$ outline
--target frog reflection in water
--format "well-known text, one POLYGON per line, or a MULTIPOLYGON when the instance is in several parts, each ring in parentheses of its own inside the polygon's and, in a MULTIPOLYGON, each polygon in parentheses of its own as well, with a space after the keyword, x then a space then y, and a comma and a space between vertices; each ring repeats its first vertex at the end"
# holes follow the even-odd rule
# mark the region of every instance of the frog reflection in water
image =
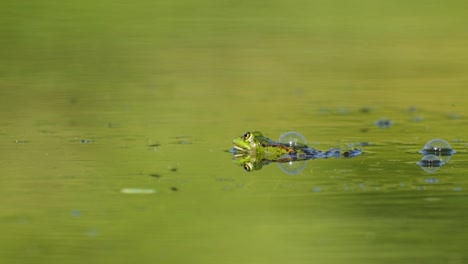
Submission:
MULTIPOLYGON (((314 149, 302 143, 284 143, 276 142, 266 137, 259 131, 255 131, 253 132, 247 132, 242 136, 233 139, 234 147, 232 150, 236 163, 244 167, 246 171, 260 170, 262 166, 272 162, 283 163, 320 158, 341 157, 340 149, 336 148, 333 148, 325 152, 314 149)), ((348 152, 343 153, 343 156, 349 157, 353 157, 361 154, 360 150, 353 150, 348 152)))

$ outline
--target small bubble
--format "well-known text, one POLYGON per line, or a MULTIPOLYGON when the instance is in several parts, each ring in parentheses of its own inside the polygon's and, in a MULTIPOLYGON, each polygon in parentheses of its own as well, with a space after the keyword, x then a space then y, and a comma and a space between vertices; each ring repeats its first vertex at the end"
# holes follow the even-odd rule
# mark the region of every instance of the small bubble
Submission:
POLYGON ((80 217, 82 214, 81 210, 72 210, 71 213, 72 216, 75 217, 80 217))
POLYGON ((375 122, 375 125, 380 128, 385 128, 385 129, 390 127, 394 124, 393 123, 391 120, 385 119, 380 119, 375 122))
POLYGON ((311 190, 314 192, 321 192, 321 188, 320 187, 316 187, 311 190))
POLYGON ((424 155, 430 154, 440 156, 450 156, 454 154, 455 152, 452 148, 448 142, 442 139, 433 139, 426 143, 425 147, 419 152, 424 155))
POLYGON ((424 181, 427 183, 437 183, 440 181, 438 179, 434 178, 429 178, 424 181))
POLYGON ((424 171, 429 172, 431 173, 436 171, 444 164, 440 159, 440 158, 434 155, 430 154, 428 155, 426 155, 418 162, 417 163, 424 171))

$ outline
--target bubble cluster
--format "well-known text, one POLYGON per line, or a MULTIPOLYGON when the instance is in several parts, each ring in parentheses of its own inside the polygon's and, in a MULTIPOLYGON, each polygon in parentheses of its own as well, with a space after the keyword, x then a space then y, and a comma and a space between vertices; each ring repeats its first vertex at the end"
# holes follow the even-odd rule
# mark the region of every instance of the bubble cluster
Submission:
POLYGON ((442 139, 433 139, 426 143, 422 150, 418 152, 424 155, 422 159, 417 163, 424 171, 432 173, 438 170, 441 166, 449 161, 451 157, 456 151, 452 149, 452 148, 448 142, 442 139))

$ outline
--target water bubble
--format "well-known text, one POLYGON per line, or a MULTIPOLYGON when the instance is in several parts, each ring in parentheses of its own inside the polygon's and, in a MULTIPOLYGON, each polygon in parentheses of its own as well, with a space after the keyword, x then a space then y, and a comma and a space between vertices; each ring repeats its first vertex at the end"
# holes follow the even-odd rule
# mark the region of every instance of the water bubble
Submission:
POLYGON ((301 160, 297 161, 292 161, 280 163, 278 163, 278 165, 281 169, 284 172, 291 175, 295 175, 303 171, 305 168, 307 164, 307 161, 305 160, 301 160))
MULTIPOLYGON (((442 139, 436 138, 438 139, 433 139, 426 143, 423 150, 419 151, 422 153, 423 153, 423 151, 440 153, 442 154, 451 155, 455 152, 452 148, 448 142, 442 139)), ((429 153, 427 154, 431 154, 433 153, 429 153)))
POLYGON ((306 140, 304 136, 301 134, 297 132, 291 131, 292 132, 287 132, 281 135, 279 139, 279 143, 283 143, 288 145, 291 146, 305 145, 306 144, 306 140))
POLYGON ((430 154, 438 156, 450 156, 454 154, 455 152, 447 141, 440 139, 433 139, 428 142, 420 152, 421 154, 426 155, 430 154))
POLYGON ((444 164, 439 157, 435 156, 436 155, 428 154, 430 155, 426 155, 417 163, 424 171, 429 172, 431 173, 436 171, 444 164))

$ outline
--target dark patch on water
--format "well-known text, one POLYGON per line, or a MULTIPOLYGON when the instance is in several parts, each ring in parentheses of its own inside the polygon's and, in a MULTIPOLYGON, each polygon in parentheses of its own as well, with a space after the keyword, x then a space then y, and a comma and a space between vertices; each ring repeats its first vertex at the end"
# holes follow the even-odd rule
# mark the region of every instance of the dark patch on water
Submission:
POLYGON ((94 237, 99 235, 99 230, 95 228, 89 228, 87 231, 87 235, 90 237, 94 237))
POLYGON ((391 127, 393 124, 393 123, 391 120, 387 119, 380 119, 375 122, 375 124, 377 127, 386 129, 391 127))
POLYGON ((74 217, 81 217, 82 215, 82 211, 80 210, 74 209, 76 210, 72 210, 71 212, 71 216, 74 217))
POLYGON ((374 110, 370 107, 363 107, 358 110, 362 113, 367 113, 365 114, 370 113, 374 110))

